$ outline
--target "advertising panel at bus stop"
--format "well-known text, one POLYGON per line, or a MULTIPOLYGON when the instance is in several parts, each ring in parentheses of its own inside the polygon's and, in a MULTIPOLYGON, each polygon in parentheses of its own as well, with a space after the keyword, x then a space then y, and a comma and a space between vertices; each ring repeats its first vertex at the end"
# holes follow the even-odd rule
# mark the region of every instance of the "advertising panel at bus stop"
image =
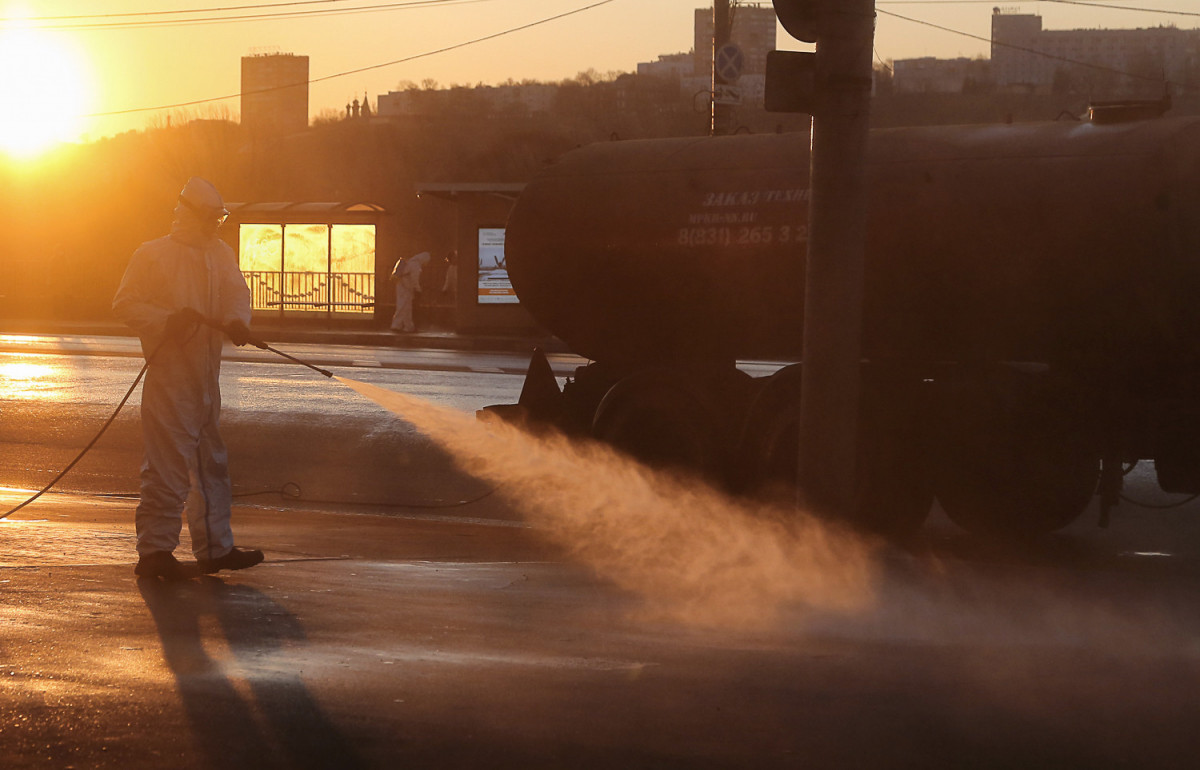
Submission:
POLYGON ((481 227, 478 231, 478 267, 477 300, 479 304, 514 304, 519 302, 510 280, 505 259, 505 228, 481 227))

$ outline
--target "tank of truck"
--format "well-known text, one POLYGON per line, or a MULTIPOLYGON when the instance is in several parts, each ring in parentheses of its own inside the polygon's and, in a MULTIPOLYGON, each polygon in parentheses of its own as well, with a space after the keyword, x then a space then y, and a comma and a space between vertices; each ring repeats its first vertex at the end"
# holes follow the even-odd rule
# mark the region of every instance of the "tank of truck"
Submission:
MULTIPOLYGON (((1104 125, 1071 121, 1051 124, 896 129, 872 132, 868 159, 869 209, 864 351, 871 359, 925 361, 1070 361, 1086 365, 1139 367, 1199 359, 1200 302, 1200 119, 1161 119, 1104 125)), ((655 361, 727 360, 771 354, 798 358, 803 313, 804 255, 808 232, 809 136, 778 134, 613 142, 587 146, 566 154, 528 184, 510 215, 506 255, 514 288, 535 319, 582 356, 626 366, 655 361)))

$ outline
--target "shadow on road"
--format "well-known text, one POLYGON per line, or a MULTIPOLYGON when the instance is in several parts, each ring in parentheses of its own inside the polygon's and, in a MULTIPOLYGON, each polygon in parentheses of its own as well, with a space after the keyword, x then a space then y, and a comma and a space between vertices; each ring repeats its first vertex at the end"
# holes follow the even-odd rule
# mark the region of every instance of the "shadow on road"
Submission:
POLYGON ((216 578, 207 577, 195 582, 167 583, 152 579, 138 579, 138 586, 157 627, 166 661, 175 677, 197 750, 214 767, 361 768, 365 763, 322 710, 299 675, 275 654, 288 645, 305 640, 304 628, 296 617, 257 589, 242 585, 229 585, 216 578), (228 649, 221 649, 222 638, 228 649))

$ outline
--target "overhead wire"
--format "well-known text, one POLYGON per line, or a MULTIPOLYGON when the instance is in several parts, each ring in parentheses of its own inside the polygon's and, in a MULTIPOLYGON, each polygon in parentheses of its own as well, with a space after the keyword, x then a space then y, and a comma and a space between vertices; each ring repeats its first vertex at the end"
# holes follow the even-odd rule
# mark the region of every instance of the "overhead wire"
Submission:
POLYGON ((1188 504, 1200 497, 1200 494, 1192 494, 1180 499, 1171 502, 1161 503, 1150 503, 1132 498, 1122 493, 1120 499, 1138 507, 1151 510, 1167 510, 1176 509, 1188 504))
MULTIPOLYGON (((1155 13, 1184 16, 1200 16, 1200 12, 1124 5, 1104 0, 1021 0, 1025 2, 1030 2, 1042 4, 1056 4, 1080 6, 1104 10, 1121 10, 1144 13, 1155 13)), ((997 0, 876 0, 876 6, 885 5, 917 5, 938 6, 961 5, 997 5, 997 0)))
POLYGON ((1156 13, 1192 17, 1200 17, 1200 12, 1139 7, 1096 2, 1089 2, 1085 0, 1037 0, 1041 2, 1066 5, 1083 6, 1087 7, 1148 13, 1156 13))
MULTIPOLYGON (((185 9, 172 9, 144 11, 111 12, 87 14, 71 14, 21 17, 20 21, 33 22, 47 22, 69 20, 142 17, 222 12, 241 10, 255 10, 267 8, 280 8, 297 6, 322 5, 351 2, 355 0, 291 0, 287 2, 271 3, 264 3, 185 9)), ((0 17, 0 22, 13 21, 18 19, 0 17)))
MULTIPOLYGON (((247 94, 266 93, 302 85, 309 85, 404 63, 459 49, 521 31, 608 4, 615 0, 602 1, 526 24, 456 44, 390 61, 344 71, 300 82, 176 103, 93 113, 83 116, 89 118, 108 117, 198 106, 238 98, 247 94)), ((403 2, 375 4, 359 7, 287 12, 283 14, 170 21, 165 23, 222 23, 280 17, 291 18, 304 14, 325 15, 371 12, 492 1, 488 0, 407 0, 403 2)), ((1165 82, 1160 78, 1130 73, 1113 67, 1080 61, 1017 45, 995 41, 989 38, 889 11, 876 9, 878 13, 977 40, 1085 67, 1157 82, 1165 82)), ((292 2, 164 11, 144 11, 141 15, 176 14, 315 5, 341 2, 348 0, 299 0, 292 2)), ((1199 13, 1137 8, 1074 0, 1036 0, 1040 2, 1056 2, 1106 8, 1168 13, 1200 17, 1199 13)), ((879 0, 876 5, 922 4, 930 5, 967 4, 991 2, 995 0, 879 0)), ((77 18, 106 18, 135 14, 81 15, 77 18)), ((75 18, 61 17, 34 17, 43 20, 75 18)), ((1172 85, 1184 85, 1166 81, 1172 85)))
MULTIPOLYGON (((199 14, 204 13, 228 13, 234 10, 247 10, 302 5, 307 3, 292 3, 239 6, 227 9, 202 9, 113 14, 29 17, 19 21, 41 28, 61 31, 104 30, 139 28, 158 28, 258 21, 269 21, 432 8, 495 1, 491 0, 399 0, 395 2, 374 3, 352 7, 322 8, 307 10, 293 10, 235 15, 200 16, 193 18, 136 18, 146 16, 199 14)), ((317 2, 348 2, 352 0, 317 0, 317 2)), ((0 19, 0 21, 15 21, 18 19, 0 19)))
POLYGON ((879 53, 876 47, 873 44, 872 49, 876 60, 882 68, 889 72, 892 72, 893 68, 886 63, 882 58, 879 53))
POLYGON ((150 20, 131 22, 102 22, 53 25, 50 29, 62 31, 122 30, 127 29, 160 28, 221 25, 234 23, 272 21, 352 15, 491 2, 495 0, 410 0, 403 2, 369 5, 350 8, 326 9, 277 13, 252 14, 237 16, 219 16, 189 19, 150 20))
POLYGON ((612 3, 617 0, 599 0, 590 4, 491 34, 417 54, 386 62, 379 63, 293 83, 249 91, 170 104, 94 113, 83 116, 88 118, 107 117, 197 106, 237 98, 247 94, 265 93, 324 82, 347 76, 389 67, 468 47, 549 23, 612 3))
MULTIPOLYGON (((924 20, 909 17, 893 12, 876 8, 878 13, 1002 47, 1008 48, 1067 63, 1138 79, 1176 86, 1188 90, 1196 90, 1196 87, 1167 80, 1165 78, 1143 75, 1103 65, 1071 59, 1046 52, 1009 43, 955 29, 924 20)), ((1091 7, 1097 9, 1108 9, 1174 15, 1189 17, 1200 17, 1200 12, 1130 6, 1092 0, 1033 0, 1034 2, 1091 7)), ((876 0, 876 5, 914 5, 995 4, 995 0, 876 0)))
MULTIPOLYGON (((224 13, 249 10, 282 9, 297 7, 332 5, 351 2, 356 0, 289 0, 285 2, 213 6, 179 9, 165 9, 142 11, 108 12, 84 14, 68 14, 14 17, 0 17, 0 22, 23 21, 36 23, 93 19, 115 19, 189 15, 209 13, 224 13)), ((1026 0, 1038 3, 1056 3, 1098 8, 1109 8, 1154 13, 1160 13, 1195 16, 1200 13, 1184 11, 1121 5, 1115 0, 1026 0)), ((996 0, 877 0, 876 5, 995 5, 996 0)), ((386 5, 435 5, 450 2, 454 0, 411 0, 405 3, 391 3, 386 5)))

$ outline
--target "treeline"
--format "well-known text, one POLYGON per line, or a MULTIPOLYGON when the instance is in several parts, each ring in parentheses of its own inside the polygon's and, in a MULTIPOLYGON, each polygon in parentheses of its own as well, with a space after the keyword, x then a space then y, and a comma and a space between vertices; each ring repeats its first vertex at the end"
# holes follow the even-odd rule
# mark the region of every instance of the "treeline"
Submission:
MULTIPOLYGON (((436 209, 414 196, 418 182, 523 182, 563 152, 589 142, 707 134, 709 118, 702 108, 688 103, 655 78, 584 78, 561 85, 548 111, 494 110, 462 93, 455 109, 396 120, 324 119, 298 135, 255 141, 231 120, 174 118, 165 125, 59 150, 33 163, 0 162, 0 318, 107 319, 110 300, 130 254, 140 243, 167 233, 178 191, 190 175, 212 179, 229 201, 366 201, 381 204, 396 217, 396 231, 402 234, 401 252, 444 239, 454 220, 445 203, 436 209)), ((1046 120, 1082 112, 1086 104, 1047 97, 989 95, 879 95, 873 107, 873 121, 877 126, 1046 120)), ((759 109, 739 108, 734 121, 741 132, 806 131, 808 117, 768 114, 759 109)), ((1196 104, 1185 104, 1176 110, 1196 112, 1196 104)))
POLYGON ((539 115, 456 112, 402 120, 322 120, 302 134, 255 140, 233 121, 175 116, 150 128, 82 145, 64 147, 32 163, 0 160, 0 208, 4 227, 0 240, 0 318, 107 319, 111 297, 132 251, 143 242, 168 232, 176 197, 186 179, 195 174, 213 180, 228 201, 367 201, 380 204, 397 218, 395 229, 414 246, 444 238, 453 221, 444 203, 437 209, 415 197, 418 182, 521 182, 566 150, 586 143, 621 138, 705 133, 705 116, 681 109, 627 110, 607 81, 571 83, 560 90, 554 111, 539 115))

